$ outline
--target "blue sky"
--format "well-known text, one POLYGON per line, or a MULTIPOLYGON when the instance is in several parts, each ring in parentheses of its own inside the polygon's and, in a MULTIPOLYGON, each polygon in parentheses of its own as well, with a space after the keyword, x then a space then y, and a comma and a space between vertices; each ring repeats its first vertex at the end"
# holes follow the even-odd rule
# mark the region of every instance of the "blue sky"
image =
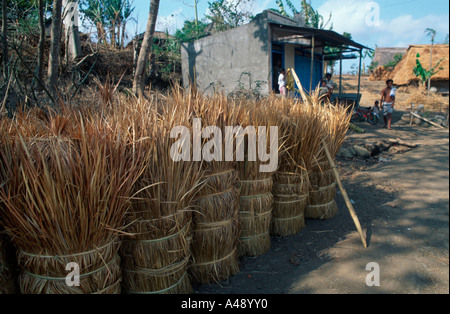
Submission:
MULTIPOLYGON (((432 28, 437 31, 436 42, 443 42, 449 31, 449 4, 447 0, 375 0, 311 0, 312 7, 316 9, 326 18, 332 13, 333 30, 339 33, 350 32, 355 41, 371 48, 380 47, 406 47, 412 44, 425 44, 430 42, 424 32, 426 28, 432 28)), ((195 18, 194 0, 161 0, 157 26, 157 30, 162 31, 168 30, 172 34, 177 29, 182 27, 184 20, 195 18)), ((134 0, 135 10, 135 17, 139 23, 132 25, 133 32, 144 32, 150 6, 148 0, 134 0)), ((277 8, 276 0, 254 0, 252 5, 249 9, 256 15, 266 9, 277 8)), ((199 0, 198 7, 199 19, 203 18, 208 9, 208 1, 214 0, 199 0)), ((299 10, 301 0, 291 0, 299 10)))
MULTIPOLYGON (((345 31, 351 33, 355 41, 370 47, 381 46, 389 46, 396 47, 407 46, 411 44, 421 44, 430 42, 424 33, 425 28, 430 27, 437 31, 436 42, 443 41, 449 30, 449 3, 445 0, 379 0, 375 1, 363 0, 311 0, 312 7, 318 10, 327 19, 331 11, 332 17, 333 29, 340 33, 345 31), (379 5, 379 25, 367 25, 366 19, 377 14, 370 3, 379 5)), ((158 30, 169 30, 172 34, 177 28, 181 28, 185 19, 193 19, 195 15, 194 6, 194 0, 161 0, 158 21, 158 30)), ((138 30, 144 30, 149 8, 149 0, 133 0, 136 7, 135 15, 138 19, 138 30)), ((275 0, 255 0, 251 9, 255 15, 265 9, 277 7, 275 0)), ((208 0, 199 0, 198 9, 200 19, 204 16, 208 7, 208 0)), ((291 0, 299 9, 301 0, 291 0)), ((374 24, 375 20, 373 16, 370 21, 374 24)))

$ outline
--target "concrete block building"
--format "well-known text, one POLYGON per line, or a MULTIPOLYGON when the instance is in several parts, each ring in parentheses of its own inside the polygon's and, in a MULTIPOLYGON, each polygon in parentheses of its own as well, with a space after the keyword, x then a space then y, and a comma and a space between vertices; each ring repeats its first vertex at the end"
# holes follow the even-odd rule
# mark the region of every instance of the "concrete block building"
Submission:
POLYGON ((333 31, 306 27, 302 15, 298 15, 293 18, 285 17, 271 10, 267 10, 258 15, 248 24, 193 41, 182 43, 182 71, 183 83, 185 87, 195 83, 199 91, 209 94, 219 91, 229 94, 241 88, 250 90, 257 89, 259 93, 263 95, 278 91, 277 80, 281 68, 294 68, 305 90, 309 91, 315 89, 324 75, 326 61, 333 60, 354 59, 359 57, 361 65, 362 50, 367 48, 333 31), (337 48, 333 54, 326 54, 325 46, 337 48))

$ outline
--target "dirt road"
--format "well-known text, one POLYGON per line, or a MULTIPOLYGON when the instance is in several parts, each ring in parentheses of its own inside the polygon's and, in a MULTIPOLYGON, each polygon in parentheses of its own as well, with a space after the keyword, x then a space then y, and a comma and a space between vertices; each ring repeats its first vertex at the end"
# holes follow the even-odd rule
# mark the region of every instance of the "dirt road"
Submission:
POLYGON ((358 124, 368 132, 364 134, 350 134, 345 145, 379 140, 385 138, 398 138, 418 145, 416 149, 403 153, 385 153, 367 160, 337 160, 343 183, 354 206, 368 240, 368 249, 364 248, 340 193, 336 198, 341 212, 329 221, 307 220, 305 229, 295 236, 280 238, 272 237, 272 249, 262 256, 241 258, 241 272, 219 285, 196 287, 196 293, 239 294, 293 294, 297 293, 318 294, 426 293, 434 294, 449 293, 449 131, 433 128, 411 127, 401 119, 402 112, 396 112, 392 130, 382 129, 382 123, 375 126, 358 124), (375 268, 365 269, 370 262, 376 262, 380 269, 380 286, 368 286, 365 279, 375 268), (379 157, 383 157, 387 161, 379 163, 379 157))

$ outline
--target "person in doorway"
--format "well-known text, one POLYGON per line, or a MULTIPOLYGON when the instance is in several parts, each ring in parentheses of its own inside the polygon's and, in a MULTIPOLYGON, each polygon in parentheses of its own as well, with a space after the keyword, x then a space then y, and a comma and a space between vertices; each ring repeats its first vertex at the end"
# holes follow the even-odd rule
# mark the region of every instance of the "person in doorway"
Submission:
POLYGON ((384 121, 385 123, 384 128, 391 130, 392 115, 394 111, 395 101, 395 89, 393 86, 393 81, 394 80, 390 79, 386 81, 386 88, 383 89, 381 95, 381 108, 383 115, 384 121))
POLYGON ((286 96, 287 95, 287 91, 286 86, 287 85, 286 78, 286 70, 283 68, 278 78, 278 84, 280 93, 282 96, 286 96))

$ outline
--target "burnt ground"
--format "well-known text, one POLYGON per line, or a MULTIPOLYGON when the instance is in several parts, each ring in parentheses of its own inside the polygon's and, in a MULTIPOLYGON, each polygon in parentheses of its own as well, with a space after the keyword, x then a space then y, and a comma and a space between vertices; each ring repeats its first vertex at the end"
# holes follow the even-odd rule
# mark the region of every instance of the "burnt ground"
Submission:
POLYGON ((367 250, 363 245, 343 199, 339 192, 336 198, 340 213, 328 221, 306 220, 306 228, 296 235, 288 237, 272 237, 271 250, 262 256, 241 258, 241 272, 225 281, 215 284, 195 287, 195 292, 201 294, 398 294, 449 294, 449 130, 411 126, 406 119, 402 119, 404 112, 398 111, 394 114, 393 130, 384 130, 382 122, 373 127, 366 123, 357 123, 366 132, 362 134, 350 133, 344 146, 375 142, 381 139, 400 139, 418 146, 413 149, 395 148, 368 159, 357 158, 349 159, 338 158, 337 163, 343 184, 352 200, 368 243, 367 250), (366 286, 366 277, 372 269, 366 271, 366 264, 376 262, 380 267, 380 286, 366 286))

